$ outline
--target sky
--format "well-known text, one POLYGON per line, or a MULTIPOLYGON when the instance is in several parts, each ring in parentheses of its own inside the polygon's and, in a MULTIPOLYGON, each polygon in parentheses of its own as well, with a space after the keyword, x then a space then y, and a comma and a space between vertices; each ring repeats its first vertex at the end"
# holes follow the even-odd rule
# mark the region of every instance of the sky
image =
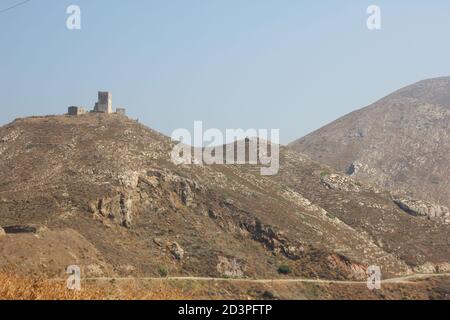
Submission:
POLYGON ((450 75, 450 1, 399 0, 395 1, 335 0, 310 1, 294 0, 72 0, 32 0, 8 11, 3 11, 23 0, 0 0, 0 126, 19 117, 65 113, 69 105, 82 105, 91 110, 97 98, 97 91, 112 91, 113 105, 126 107, 129 116, 169 136, 177 128, 193 129, 194 121, 201 120, 205 128, 280 129, 281 143, 286 144, 352 111, 370 104, 395 90, 423 79, 450 75), (381 30, 369 30, 366 25, 368 6, 375 4, 381 8, 381 30), (81 10, 81 30, 68 30, 66 8, 77 4, 81 10))

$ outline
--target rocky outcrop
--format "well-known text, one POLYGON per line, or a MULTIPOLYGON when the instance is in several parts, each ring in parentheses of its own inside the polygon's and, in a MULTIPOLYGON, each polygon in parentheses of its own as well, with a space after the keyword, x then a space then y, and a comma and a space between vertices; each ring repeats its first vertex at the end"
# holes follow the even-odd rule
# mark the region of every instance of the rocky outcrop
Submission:
POLYGON ((10 132, 7 135, 0 138, 0 156, 8 147, 8 143, 11 143, 15 141, 22 133, 22 131, 16 131, 14 130, 10 132))
POLYGON ((218 273, 222 275, 228 277, 237 278, 241 278, 245 275, 244 274, 245 267, 243 262, 239 261, 235 258, 229 258, 222 256, 218 256, 218 260, 217 269, 218 273))
POLYGON ((327 257, 327 261, 330 268, 337 270, 340 270, 341 273, 347 274, 347 278, 358 280, 366 279, 367 277, 366 273, 367 269, 365 266, 351 261, 347 258, 341 255, 337 254, 332 254, 327 257))
POLYGON ((305 248, 302 243, 288 239, 282 231, 277 230, 272 226, 263 224, 257 217, 250 213, 240 210, 230 203, 225 202, 221 203, 224 207, 215 210, 211 209, 208 210, 209 217, 213 219, 223 228, 240 236, 249 237, 261 244, 276 255, 281 254, 292 260, 296 260, 300 258, 304 252, 305 248))
POLYGON ((324 173, 321 177, 321 182, 326 188, 334 190, 337 190, 349 192, 359 192, 361 189, 360 185, 356 182, 349 178, 342 175, 336 174, 330 174, 324 173))
MULTIPOLYGON (((264 224, 258 217, 251 213, 238 208, 232 203, 223 201, 220 207, 208 210, 208 216, 223 228, 230 232, 235 233, 237 237, 249 237, 253 240, 258 242, 276 256, 283 256, 293 262, 302 265, 307 265, 312 264, 316 265, 318 270, 311 274, 321 273, 330 274, 337 278, 346 278, 359 280, 366 279, 366 265, 348 257, 342 254, 333 253, 321 246, 313 246, 309 244, 303 243, 290 235, 288 230, 280 230, 270 225, 264 224)), ((225 269, 230 276, 241 274, 236 270, 232 272, 233 268, 236 269, 236 264, 239 265, 239 261, 234 261, 221 257, 217 266, 218 273, 226 275, 225 269)))
POLYGON ((445 222, 450 223, 450 210, 446 207, 428 202, 421 200, 408 199, 404 199, 398 198, 393 201, 404 211, 411 215, 421 217, 426 217, 430 219, 441 219, 445 222))
POLYGON ((127 228, 131 228, 135 217, 144 210, 155 210, 160 212, 168 209, 177 211, 182 208, 196 208, 196 198, 205 190, 195 181, 178 175, 167 169, 159 169, 155 168, 141 172, 137 172, 129 171, 120 173, 117 178, 120 184, 112 194, 107 195, 98 200, 91 201, 89 207, 94 216, 108 225, 112 222, 127 228))
POLYGON ((414 268, 414 272, 423 274, 442 273, 449 273, 450 271, 450 263, 440 263, 436 264, 428 262, 426 263, 421 265, 414 268))
POLYGON ((262 224, 258 219, 255 218, 251 219, 246 219, 241 222, 241 227, 242 227, 251 234, 253 239, 263 244, 267 248, 276 254, 284 254, 287 258, 295 260, 300 258, 303 253, 304 255, 305 247, 300 243, 296 243, 290 240, 284 236, 283 232, 275 230, 273 227, 266 225, 262 224))
POLYGON ((362 166, 363 165, 356 161, 355 161, 347 168, 346 173, 347 175, 352 176, 357 175, 362 166))
POLYGON ((197 182, 173 173, 167 170, 152 169, 154 170, 148 170, 145 176, 143 175, 139 177, 138 184, 139 191, 158 197, 166 197, 168 193, 172 193, 175 196, 172 202, 172 207, 177 208, 179 203, 187 207, 196 207, 195 200, 197 195, 204 191, 204 188, 197 183, 197 182))
POLYGON ((128 228, 132 227, 133 215, 133 201, 131 197, 123 193, 120 193, 114 196, 107 196, 102 198, 95 202, 91 202, 89 206, 91 211, 96 218, 103 220, 106 222, 111 221, 128 228))
POLYGON ((130 228, 132 224, 132 203, 133 203, 132 199, 126 198, 124 194, 121 194, 120 201, 120 210, 122 219, 122 223, 124 227, 130 228))
POLYGON ((167 247, 168 249, 175 259, 180 260, 181 260, 184 258, 185 252, 183 248, 176 242, 171 242, 167 244, 167 247))
MULTIPOLYGON (((191 206, 193 202, 195 195, 191 188, 191 184, 190 184, 186 181, 181 181, 180 184, 180 188, 179 192, 182 202, 187 206, 191 206)), ((194 184, 193 187, 195 188, 194 184)))

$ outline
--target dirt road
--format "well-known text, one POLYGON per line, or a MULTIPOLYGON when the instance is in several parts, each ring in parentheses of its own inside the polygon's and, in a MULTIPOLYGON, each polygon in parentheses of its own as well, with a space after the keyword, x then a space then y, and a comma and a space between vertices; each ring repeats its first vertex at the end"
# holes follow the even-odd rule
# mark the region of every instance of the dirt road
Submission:
MULTIPOLYGON (((264 283, 268 284, 277 283, 313 283, 334 284, 332 283, 341 284, 366 284, 367 281, 337 280, 315 279, 298 278, 292 279, 246 279, 224 278, 198 277, 167 277, 163 278, 159 277, 144 277, 140 278, 126 277, 102 277, 82 278, 82 280, 91 281, 109 281, 113 280, 118 281, 136 280, 149 281, 198 281, 225 282, 258 283, 264 283)), ((415 280, 425 279, 439 277, 450 277, 450 273, 443 273, 441 274, 414 274, 400 277, 381 280, 382 283, 410 283, 415 280)), ((54 279, 57 280, 65 280, 63 279, 54 279)))

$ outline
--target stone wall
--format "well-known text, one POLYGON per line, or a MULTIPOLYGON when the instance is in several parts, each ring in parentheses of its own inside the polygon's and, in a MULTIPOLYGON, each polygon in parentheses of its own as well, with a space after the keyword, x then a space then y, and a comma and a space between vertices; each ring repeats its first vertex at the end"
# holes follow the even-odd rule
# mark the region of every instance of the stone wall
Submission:
POLYGON ((83 107, 72 106, 68 108, 68 115, 75 116, 87 113, 83 107))

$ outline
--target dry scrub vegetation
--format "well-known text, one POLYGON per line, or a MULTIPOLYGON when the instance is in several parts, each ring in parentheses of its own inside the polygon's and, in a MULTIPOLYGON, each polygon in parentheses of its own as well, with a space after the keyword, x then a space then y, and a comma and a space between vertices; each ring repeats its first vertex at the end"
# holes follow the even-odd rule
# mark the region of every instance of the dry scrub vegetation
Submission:
POLYGON ((180 299, 187 300, 193 299, 193 295, 180 289, 175 288, 171 288, 163 284, 149 290, 140 290, 135 286, 131 284, 122 287, 118 287, 113 290, 111 286, 104 286, 84 285, 81 291, 75 291, 67 289, 65 282, 53 281, 40 277, 35 278, 19 276, 6 272, 0 273, 0 300, 112 300, 116 299, 125 300, 176 300, 180 299))
POLYGON ((101 299, 103 295, 100 291, 92 288, 86 288, 79 292, 68 290, 64 283, 51 282, 42 278, 30 278, 14 275, 10 273, 0 273, 0 299, 7 300, 66 300, 101 299))

